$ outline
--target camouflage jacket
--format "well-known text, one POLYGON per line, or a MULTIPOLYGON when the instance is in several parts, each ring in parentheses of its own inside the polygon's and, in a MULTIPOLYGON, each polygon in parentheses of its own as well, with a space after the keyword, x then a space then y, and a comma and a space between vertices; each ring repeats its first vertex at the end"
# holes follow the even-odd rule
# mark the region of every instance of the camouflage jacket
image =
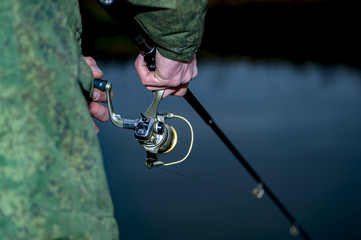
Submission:
MULTIPOLYGON (((86 101, 83 92, 92 92, 92 74, 82 57, 80 45, 81 21, 77 0, 57 1, 35 0, 1 0, 0 7, 0 98, 0 239, 114 239, 118 239, 118 229, 113 213, 113 208, 106 180, 99 144, 93 128, 86 101)), ((152 36, 160 46, 165 56, 189 54, 185 59, 194 54, 200 41, 200 31, 194 22, 192 30, 182 30, 178 27, 174 28, 172 33, 157 27, 152 36), (183 39, 178 42, 177 37, 183 39)), ((133 0, 134 4, 165 4, 169 9, 164 11, 169 18, 179 1, 139 1, 133 0)), ((149 19, 160 17, 154 12, 141 14, 137 17, 144 27, 149 26, 149 19)), ((198 13, 199 17, 197 21, 201 21, 203 13, 198 13)), ((193 18, 190 14, 186 19, 193 18)))
POLYGON ((80 46, 81 22, 77 0, 59 1, 34 0, 30 1, 18 0, 1 0, 0 7, 0 72, 0 145, 0 239, 117 239, 117 225, 113 215, 113 208, 106 181, 106 177, 103 167, 102 158, 85 99, 79 81, 87 90, 91 88, 92 74, 82 58, 80 46))
POLYGON ((157 45, 158 51, 164 56, 171 59, 181 61, 186 61, 190 60, 198 49, 203 34, 205 13, 206 15, 207 0, 160 0, 156 1, 152 0, 127 0, 136 6, 142 6, 153 7, 155 10, 140 13, 135 16, 136 19, 151 38, 157 45))

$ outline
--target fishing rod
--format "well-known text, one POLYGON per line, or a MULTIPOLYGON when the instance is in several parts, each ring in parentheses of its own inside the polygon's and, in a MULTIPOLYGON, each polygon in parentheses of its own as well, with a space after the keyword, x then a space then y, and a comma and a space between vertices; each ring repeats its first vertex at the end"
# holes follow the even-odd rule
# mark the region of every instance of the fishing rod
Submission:
MULTIPOLYGON (((215 122, 214 120, 208 112, 198 100, 189 88, 188 88, 184 98, 189 104, 198 114, 204 121, 216 134, 225 145, 253 178, 257 182, 257 186, 253 189, 252 194, 257 198, 262 198, 265 193, 267 194, 274 203, 285 216, 291 224, 289 231, 291 235, 296 236, 300 235, 307 240, 312 239, 309 235, 297 221, 265 183, 262 179, 251 166, 215 122)), ((148 68, 151 72, 156 69, 155 54, 155 45, 140 28, 138 24, 131 21, 132 29, 130 36, 131 38, 138 47, 143 55, 148 68)), ((103 8, 115 21, 119 20, 119 14, 117 11, 120 7, 120 1, 110 0, 98 0, 103 8)), ((162 97, 163 91, 156 91, 154 100, 147 112, 151 109, 153 117, 157 109, 159 102, 162 97)), ((151 160, 151 167, 160 160, 156 157, 155 161, 151 160)), ((193 142, 193 132, 191 126, 187 120, 185 120, 190 127, 192 135, 192 139, 191 146, 193 142)), ((192 148, 190 146, 187 156, 192 148)), ((111 102, 110 97, 107 102, 111 102)), ((160 122, 164 123, 164 118, 160 122)), ((153 157, 154 157, 154 153, 150 153, 153 157)), ((108 96, 110 95, 108 91, 108 96)))

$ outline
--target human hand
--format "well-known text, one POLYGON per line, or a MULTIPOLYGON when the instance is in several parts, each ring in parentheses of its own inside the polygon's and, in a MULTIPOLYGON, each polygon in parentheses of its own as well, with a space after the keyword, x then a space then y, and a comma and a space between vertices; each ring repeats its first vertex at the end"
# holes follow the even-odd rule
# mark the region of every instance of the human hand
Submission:
POLYGON ((139 54, 135 62, 135 67, 141 81, 145 86, 147 90, 154 91, 165 89, 163 96, 164 98, 170 95, 179 96, 184 96, 187 90, 190 81, 196 77, 198 73, 196 55, 188 62, 181 62, 169 59, 164 57, 156 50, 156 71, 149 71, 144 60, 144 56, 141 54, 139 54))
MULTIPOLYGON (((92 116, 100 121, 106 121, 109 119, 109 115, 107 107, 106 107, 99 102, 107 102, 106 92, 100 90, 96 88, 94 88, 91 98, 91 99, 88 100, 88 104, 90 113, 92 116)), ((83 57, 91 69, 93 73, 94 78, 96 79, 100 79, 103 77, 103 73, 98 67, 95 60, 91 57, 83 57)), ((92 119, 95 132, 98 134, 99 133, 99 129, 93 119, 92 119)))

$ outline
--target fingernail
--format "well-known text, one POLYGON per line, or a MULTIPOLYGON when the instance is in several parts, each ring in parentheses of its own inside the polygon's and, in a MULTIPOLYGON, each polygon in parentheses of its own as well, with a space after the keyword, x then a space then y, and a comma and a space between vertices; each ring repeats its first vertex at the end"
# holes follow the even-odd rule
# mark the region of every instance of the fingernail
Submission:
POLYGON ((97 100, 99 96, 99 93, 94 91, 92 95, 92 99, 95 100, 97 100))

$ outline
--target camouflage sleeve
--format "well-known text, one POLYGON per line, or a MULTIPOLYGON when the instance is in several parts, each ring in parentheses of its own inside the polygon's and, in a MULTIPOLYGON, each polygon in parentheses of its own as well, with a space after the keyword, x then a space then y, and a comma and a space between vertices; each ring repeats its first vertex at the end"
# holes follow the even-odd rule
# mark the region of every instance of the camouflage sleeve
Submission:
POLYGON ((27 239, 80 239, 84 240, 119 239, 117 223, 113 213, 113 206, 107 184, 99 142, 94 131, 87 103, 83 95, 83 88, 91 90, 91 71, 81 57, 81 49, 79 45, 79 39, 81 35, 81 20, 77 0, 59 1, 35 0, 28 1, 20 0, 0 0, 0 70, 0 168, 0 240, 27 239))
POLYGON ((191 59, 198 49, 202 38, 204 26, 204 20, 206 12, 207 0, 160 0, 156 1, 152 0, 127 0, 134 5, 152 7, 150 11, 139 13, 135 16, 136 19, 150 37, 157 45, 158 51, 164 56, 170 59, 181 61, 187 61, 191 59))

